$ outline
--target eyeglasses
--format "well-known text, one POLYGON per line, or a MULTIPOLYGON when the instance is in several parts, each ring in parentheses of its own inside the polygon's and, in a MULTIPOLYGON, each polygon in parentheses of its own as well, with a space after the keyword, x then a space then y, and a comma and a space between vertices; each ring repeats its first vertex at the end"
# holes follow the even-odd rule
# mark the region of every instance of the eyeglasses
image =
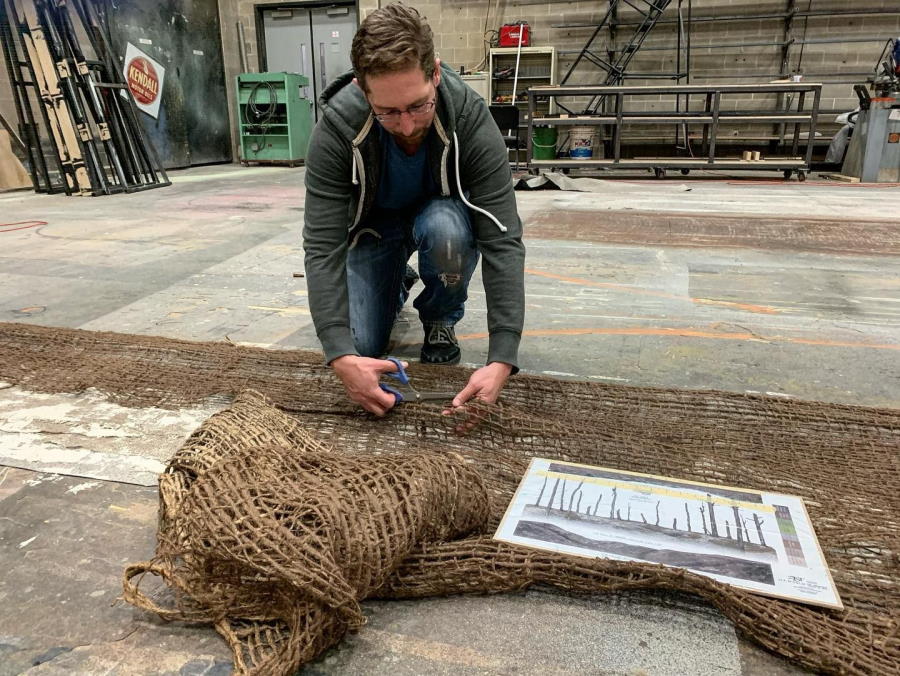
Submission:
POLYGON ((373 112, 374 117, 380 122, 390 124, 399 122, 403 114, 406 113, 413 117, 420 117, 429 113, 434 109, 437 100, 433 99, 423 103, 410 106, 405 111, 394 110, 387 113, 378 114, 373 112))

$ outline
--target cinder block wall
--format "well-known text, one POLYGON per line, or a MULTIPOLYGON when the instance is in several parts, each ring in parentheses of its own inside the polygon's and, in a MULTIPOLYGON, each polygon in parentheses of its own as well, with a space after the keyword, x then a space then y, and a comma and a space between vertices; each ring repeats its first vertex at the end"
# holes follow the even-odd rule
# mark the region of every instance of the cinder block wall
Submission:
MULTIPOLYGON (((900 4, 895 0, 751 0, 693 0, 693 17, 780 14, 793 4, 801 13, 811 6, 813 12, 880 9, 887 14, 798 18, 793 19, 794 39, 842 41, 792 46, 786 74, 800 72, 805 80, 824 82, 822 109, 837 112, 856 107, 851 83, 864 81, 888 37, 900 36, 900 4)), ((560 52, 559 75, 565 73, 591 33, 591 28, 559 28, 560 24, 598 22, 607 6, 606 0, 456 0, 411 2, 430 19, 441 59, 455 67, 476 68, 483 61, 485 21, 489 30, 496 30, 501 24, 524 20, 531 25, 534 45, 555 45, 560 52)), ((731 21, 695 21, 691 32, 692 46, 691 81, 698 84, 711 82, 764 83, 781 74, 781 45, 738 46, 750 42, 783 42, 786 23, 782 16, 731 21), (708 46, 726 44, 726 48, 708 46)), ((236 21, 244 24, 247 55, 251 71, 258 67, 254 6, 286 3, 272 0, 219 0, 229 101, 233 101, 233 79, 240 70, 236 21)), ((676 24, 660 24, 653 31, 629 67, 634 72, 674 72, 676 24)), ((15 114, 5 68, 0 69, 0 112, 15 124, 15 114)), ((572 76, 571 83, 596 83, 599 71, 583 63, 572 76)), ((772 106, 769 99, 746 98, 725 103, 733 108, 750 109, 772 106)), ((381 0, 361 0, 358 6, 360 18, 381 4, 381 0)), ((618 30, 617 45, 621 47, 630 29, 624 26, 618 30)), ((619 12, 622 22, 635 13, 626 6, 619 12)), ((646 101, 647 109, 662 108, 663 101, 646 101)), ((645 81, 630 79, 628 84, 659 84, 659 80, 645 81)), ((676 2, 667 11, 666 18, 674 18, 676 2)), ((604 49, 609 36, 601 35, 600 49, 604 49)), ((826 114, 823 121, 827 123, 835 114, 826 114)), ((826 135, 834 125, 822 127, 826 135)))
MULTIPOLYGON (((802 73, 807 80, 823 81, 854 78, 859 82, 870 71, 887 38, 900 36, 900 4, 895 0, 816 0, 811 3, 798 0, 693 0, 693 17, 700 18, 745 15, 783 14, 791 4, 802 13, 810 4, 814 12, 867 9, 887 12, 879 15, 832 17, 795 17, 791 33, 796 40, 851 40, 877 35, 879 40, 792 46, 787 73, 802 73)), ((481 61, 483 50, 479 44, 486 11, 491 6, 490 29, 511 21, 526 20, 532 28, 533 44, 555 45, 560 52, 560 74, 565 72, 592 32, 591 28, 559 28, 560 24, 597 23, 602 17, 608 2, 511 0, 501 1, 497 12, 487 0, 459 0, 445 3, 427 2, 415 4, 428 16, 435 30, 442 58, 452 64, 473 67, 481 61)), ((781 45, 738 46, 743 43, 784 42, 786 22, 782 16, 731 21, 694 21, 692 29, 692 82, 766 82, 781 73, 781 45), (725 44, 725 48, 706 47, 725 44)), ((676 23, 660 23, 653 29, 628 69, 635 72, 675 72, 676 23)), ((843 108, 855 101, 850 83, 830 86, 823 102, 824 108, 843 108)), ((598 71, 584 63, 573 75, 572 83, 595 83, 598 71)), ((624 22, 638 15, 621 2, 618 18, 624 22)), ((619 27, 616 44, 621 48, 633 27, 619 27)), ((608 43, 608 35, 602 34, 594 44, 600 52, 608 43)), ((663 19, 675 19, 677 2, 672 2, 663 19)), ((628 84, 649 84, 638 79, 629 79, 628 84)), ((682 5, 686 19, 687 1, 682 5)))
MULTIPOLYGON (((802 74, 805 81, 825 83, 821 105, 824 112, 821 129, 826 139, 837 127, 831 123, 836 113, 855 108, 856 102, 851 83, 864 81, 888 38, 900 35, 900 7, 897 0, 813 0, 693 0, 692 14, 696 19, 744 15, 782 15, 792 6, 798 11, 882 10, 882 14, 829 17, 795 17, 788 36, 785 16, 736 20, 697 20, 691 25, 691 83, 766 83, 782 75, 802 74), (795 40, 843 41, 791 46, 786 70, 782 71, 782 44, 739 45, 750 43, 781 43, 793 36, 795 40)), ((497 30, 501 24, 527 20, 532 30, 532 45, 555 45, 559 52, 559 77, 565 73, 593 31, 588 27, 559 27, 563 24, 597 23, 609 4, 604 0, 420 0, 410 0, 428 19, 435 33, 436 47, 443 61, 455 67, 484 68, 485 30, 497 30)), ((258 66, 254 7, 261 4, 285 4, 242 0, 220 0, 225 37, 226 66, 233 69, 226 75, 230 86, 237 69, 235 20, 244 22, 248 59, 252 70, 258 66)), ((628 68, 633 72, 675 72, 677 23, 660 23, 654 28, 628 68)), ((723 109, 748 110, 773 107, 773 97, 749 96, 724 100, 723 109)), ((583 61, 569 79, 572 84, 597 83, 600 71, 583 61)), ((642 99, 638 109, 656 110, 671 105, 671 101, 642 99)), ((364 0, 358 4, 360 18, 384 2, 364 0)), ((772 134, 771 126, 745 128, 748 137, 772 134)), ((621 48, 634 28, 619 27, 615 45, 621 48)), ((634 10, 620 2, 619 20, 635 19, 634 10)), ((593 47, 601 53, 609 43, 609 34, 602 33, 593 47)), ((677 0, 666 10, 665 19, 677 18, 677 0)), ((666 81, 627 79, 626 84, 660 84, 666 81)), ((688 3, 681 4, 686 19, 688 3)))

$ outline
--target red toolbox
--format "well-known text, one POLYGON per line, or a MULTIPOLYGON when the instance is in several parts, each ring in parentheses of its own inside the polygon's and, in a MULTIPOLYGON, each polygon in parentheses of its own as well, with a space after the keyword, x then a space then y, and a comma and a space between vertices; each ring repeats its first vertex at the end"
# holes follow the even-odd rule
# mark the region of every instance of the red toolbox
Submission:
POLYGON ((524 47, 530 45, 530 28, 527 22, 505 24, 500 28, 499 41, 499 47, 519 47, 520 32, 521 30, 521 45, 524 47))

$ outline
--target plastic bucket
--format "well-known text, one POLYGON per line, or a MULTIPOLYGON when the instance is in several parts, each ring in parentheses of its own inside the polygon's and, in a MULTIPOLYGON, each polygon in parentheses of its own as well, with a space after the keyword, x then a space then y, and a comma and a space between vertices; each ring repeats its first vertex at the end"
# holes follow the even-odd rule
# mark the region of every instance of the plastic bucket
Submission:
POLYGON ((593 149, 597 142, 597 128, 593 126, 572 126, 569 132, 569 155, 571 159, 591 159, 593 156, 593 149))
POLYGON ((552 160, 556 158, 556 150, 558 135, 557 127, 553 126, 537 126, 533 128, 532 140, 532 159, 537 160, 552 160))

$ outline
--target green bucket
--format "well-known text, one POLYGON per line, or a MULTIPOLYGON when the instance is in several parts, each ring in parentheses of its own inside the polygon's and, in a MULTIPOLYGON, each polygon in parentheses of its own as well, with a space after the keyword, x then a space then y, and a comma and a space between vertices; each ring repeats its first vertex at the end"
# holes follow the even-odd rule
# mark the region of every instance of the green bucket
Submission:
POLYGON ((558 136, 558 131, 556 126, 536 126, 533 130, 532 141, 532 159, 537 160, 552 160, 556 158, 556 148, 558 136))

